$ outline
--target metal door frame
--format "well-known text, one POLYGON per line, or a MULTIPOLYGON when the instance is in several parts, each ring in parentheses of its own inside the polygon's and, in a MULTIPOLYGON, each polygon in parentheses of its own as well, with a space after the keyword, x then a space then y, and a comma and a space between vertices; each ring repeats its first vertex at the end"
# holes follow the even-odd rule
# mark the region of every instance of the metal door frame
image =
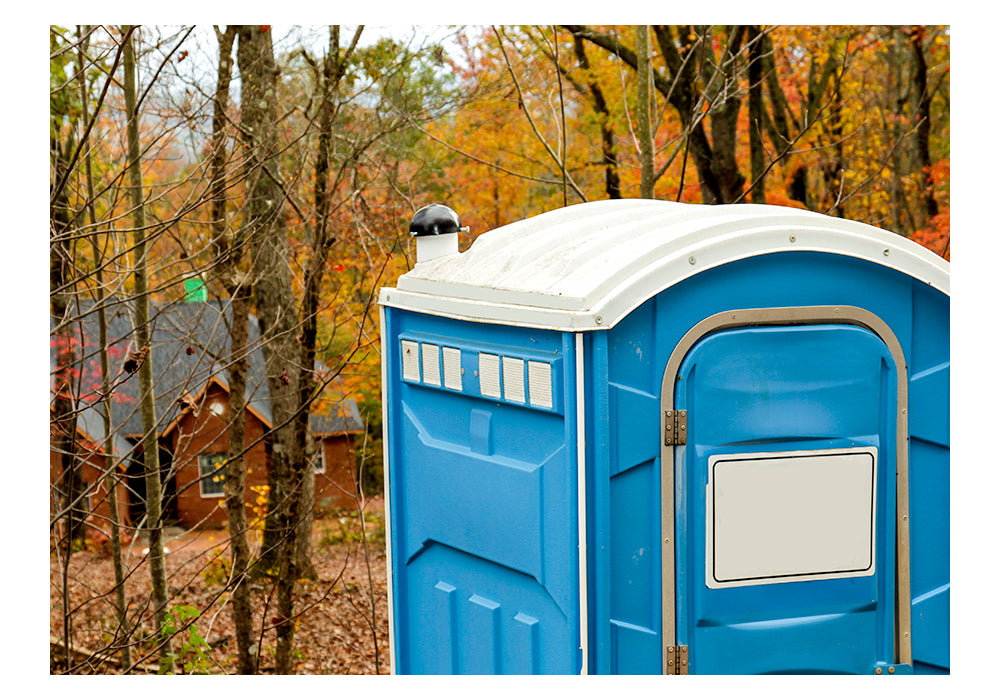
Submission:
POLYGON ((674 409, 674 394, 680 365, 690 350, 701 338, 710 333, 735 327, 809 325, 833 323, 855 325, 866 329, 878 336, 889 350, 897 369, 896 462, 896 518, 895 663, 912 665, 908 483, 907 366, 901 345, 889 326, 874 313, 855 306, 813 306, 731 310, 709 316, 691 328, 675 347, 667 363, 661 383, 660 440, 661 452, 662 624, 663 641, 662 658, 662 673, 668 673, 668 649, 676 647, 676 627, 675 506, 674 500, 675 470, 684 466, 677 464, 675 445, 665 445, 665 413, 674 409))

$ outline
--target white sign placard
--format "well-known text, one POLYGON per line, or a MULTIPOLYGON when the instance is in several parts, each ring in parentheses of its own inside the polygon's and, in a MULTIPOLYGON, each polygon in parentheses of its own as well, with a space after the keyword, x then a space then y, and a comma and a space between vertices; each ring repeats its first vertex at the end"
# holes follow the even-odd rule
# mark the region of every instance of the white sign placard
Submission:
POLYGON ((719 455, 710 456, 708 467, 706 541, 706 584, 710 589, 784 582, 867 576, 875 572, 877 448, 866 447, 850 449, 719 455))

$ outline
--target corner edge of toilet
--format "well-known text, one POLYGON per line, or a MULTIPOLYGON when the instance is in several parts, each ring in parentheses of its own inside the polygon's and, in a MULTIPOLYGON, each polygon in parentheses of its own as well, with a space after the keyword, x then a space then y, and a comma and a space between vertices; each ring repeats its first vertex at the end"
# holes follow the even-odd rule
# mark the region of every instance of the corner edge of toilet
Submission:
POLYGON ((394 673, 563 673, 636 674, 857 673, 893 675, 949 672, 950 267, 947 262, 911 241, 868 225, 792 208, 758 205, 707 206, 647 200, 613 200, 569 206, 480 234, 466 252, 458 252, 459 215, 434 204, 413 217, 418 263, 380 296, 390 641, 394 673))

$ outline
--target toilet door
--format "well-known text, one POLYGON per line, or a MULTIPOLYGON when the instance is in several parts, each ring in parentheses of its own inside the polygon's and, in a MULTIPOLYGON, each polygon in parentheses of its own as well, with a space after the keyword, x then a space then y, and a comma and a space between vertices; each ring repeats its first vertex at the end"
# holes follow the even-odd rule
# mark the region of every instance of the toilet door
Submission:
POLYGON ((703 335, 688 349, 675 373, 673 406, 664 407, 665 441, 673 434, 685 435, 674 449, 673 550, 663 576, 673 576, 674 647, 685 653, 665 652, 665 670, 682 663, 686 672, 702 674, 810 673, 871 673, 896 668, 896 499, 898 366, 886 343, 870 329, 843 323, 727 327, 703 335))

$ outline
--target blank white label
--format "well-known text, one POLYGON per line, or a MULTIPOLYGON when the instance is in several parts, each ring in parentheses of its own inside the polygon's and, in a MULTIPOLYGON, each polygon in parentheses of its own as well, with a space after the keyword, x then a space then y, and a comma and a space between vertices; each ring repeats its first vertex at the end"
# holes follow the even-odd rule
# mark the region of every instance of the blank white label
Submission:
POLYGON ((500 359, 498 355, 479 353, 479 373, 480 393, 485 396, 500 398, 501 394, 500 385, 500 359))
POLYGON ((709 481, 707 490, 706 557, 706 582, 709 589, 783 582, 866 576, 875 572, 876 448, 855 448, 838 451, 809 451, 723 455, 709 458, 709 481))
POLYGON ((548 408, 553 408, 551 368, 550 363, 528 361, 528 372, 529 400, 531 405, 548 408))
POLYGON ((525 403, 524 360, 517 358, 503 357, 503 390, 504 398, 509 401, 521 403, 525 403))
POLYGON ((418 343, 404 340, 401 341, 402 355, 402 364, 403 378, 407 380, 419 382, 420 378, 419 349, 418 343))
POLYGON ((441 386, 440 362, 438 353, 439 347, 433 344, 421 343, 421 351, 423 375, 423 382, 428 385, 437 386, 441 386))
POLYGON ((461 352, 458 348, 442 347, 442 355, 444 374, 444 384, 446 388, 461 391, 463 387, 462 385, 461 362, 461 352))

